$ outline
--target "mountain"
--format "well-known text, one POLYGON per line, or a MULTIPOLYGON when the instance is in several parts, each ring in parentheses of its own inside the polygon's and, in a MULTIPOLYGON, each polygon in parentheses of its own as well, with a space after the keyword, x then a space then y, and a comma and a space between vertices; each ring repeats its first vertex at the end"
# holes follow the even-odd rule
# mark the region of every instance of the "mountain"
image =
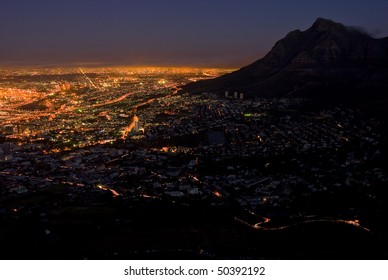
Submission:
POLYGON ((207 92, 222 93, 226 91, 233 92, 243 92, 245 96, 275 97, 300 96, 328 99, 332 97, 345 99, 352 98, 356 100, 372 93, 382 97, 388 88, 388 38, 376 39, 362 31, 327 19, 318 18, 312 26, 305 31, 296 30, 291 32, 284 38, 277 42, 267 55, 251 64, 236 71, 211 80, 206 80, 188 84, 181 91, 188 92, 207 92))

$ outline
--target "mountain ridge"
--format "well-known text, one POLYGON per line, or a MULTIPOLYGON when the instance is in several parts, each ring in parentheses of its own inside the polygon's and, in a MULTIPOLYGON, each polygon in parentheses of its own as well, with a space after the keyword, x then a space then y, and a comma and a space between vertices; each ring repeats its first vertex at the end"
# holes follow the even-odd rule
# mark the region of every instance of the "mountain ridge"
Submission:
POLYGON ((282 96, 297 96, 324 97, 327 91, 334 92, 336 96, 347 98, 350 94, 344 93, 345 89, 354 92, 356 97, 366 90, 371 90, 380 94, 388 88, 388 63, 388 37, 376 39, 356 28, 346 26, 328 19, 318 18, 311 27, 304 31, 296 30, 290 32, 282 39, 276 42, 272 49, 262 58, 238 70, 214 79, 201 81, 185 85, 182 90, 186 92, 208 92, 221 93, 226 91, 233 92, 243 92, 245 96, 275 97, 282 96))

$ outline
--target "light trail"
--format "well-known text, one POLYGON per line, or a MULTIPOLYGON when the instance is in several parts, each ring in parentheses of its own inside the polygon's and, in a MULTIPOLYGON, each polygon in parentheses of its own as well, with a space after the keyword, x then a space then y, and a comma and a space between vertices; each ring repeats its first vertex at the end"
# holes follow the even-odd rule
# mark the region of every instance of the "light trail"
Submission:
MULTIPOLYGON (((108 105, 113 104, 119 102, 123 100, 129 96, 134 94, 137 92, 131 92, 126 94, 125 94, 113 100, 107 101, 103 103, 99 104, 95 104, 88 106, 91 107, 99 107, 108 105)), ((81 109, 83 109, 82 107, 81 109)))
POLYGON ((122 139, 124 140, 130 132, 134 129, 136 122, 138 122, 138 117, 135 115, 133 118, 133 122, 127 127, 123 130, 121 138, 122 139))
POLYGON ((97 87, 92 81, 84 72, 80 67, 79 70, 85 77, 94 88, 98 88, 97 87))
POLYGON ((318 219, 308 220, 301 222, 295 223, 288 225, 276 227, 269 227, 261 226, 268 223, 272 220, 271 219, 263 217, 264 221, 251 226, 252 227, 259 230, 272 231, 276 231, 285 229, 290 228, 290 227, 299 225, 306 224, 321 222, 337 223, 342 224, 346 224, 354 226, 360 229, 369 232, 371 230, 361 225, 360 224, 358 220, 353 220, 333 219, 328 218, 318 219))
POLYGON ((113 195, 113 197, 117 197, 122 195, 120 194, 116 191, 115 190, 102 185, 97 185, 97 189, 98 188, 105 191, 110 191, 113 195))

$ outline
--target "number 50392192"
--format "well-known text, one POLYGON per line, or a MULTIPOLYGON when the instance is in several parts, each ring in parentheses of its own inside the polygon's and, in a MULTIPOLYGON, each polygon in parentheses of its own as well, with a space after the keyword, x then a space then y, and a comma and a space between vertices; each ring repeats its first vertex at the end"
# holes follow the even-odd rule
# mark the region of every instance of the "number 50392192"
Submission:
POLYGON ((254 276, 256 275, 265 276, 265 268, 263 267, 218 267, 217 275, 231 275, 254 276))

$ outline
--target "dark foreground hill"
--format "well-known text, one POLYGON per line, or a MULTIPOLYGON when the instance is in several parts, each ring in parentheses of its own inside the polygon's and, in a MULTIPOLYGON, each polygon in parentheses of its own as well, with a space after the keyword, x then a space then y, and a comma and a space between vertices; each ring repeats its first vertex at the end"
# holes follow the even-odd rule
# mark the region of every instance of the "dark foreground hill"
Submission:
POLYGON ((371 102, 371 95, 377 98, 379 104, 388 99, 384 96, 388 88, 388 37, 376 40, 364 32, 323 18, 318 18, 312 26, 305 31, 296 30, 291 32, 283 39, 277 42, 270 52, 263 58, 239 70, 212 80, 207 80, 189 84, 183 88, 183 92, 206 92, 223 93, 228 90, 230 93, 243 92, 245 96, 270 97, 310 97, 324 99, 328 101, 338 98, 352 102, 367 99, 371 102))
MULTIPOLYGON (((387 259, 385 239, 380 241, 373 233, 365 232, 351 225, 328 222, 305 223, 278 230, 255 230, 236 221, 230 208, 221 207, 190 207, 161 203, 134 207, 116 203, 112 204, 107 197, 105 203, 98 205, 70 206, 58 209, 48 208, 44 215, 32 212, 25 216, 20 216, 16 219, 7 219, 3 221, 4 229, 0 234, 0 259, 76 259, 239 259, 243 258, 252 259, 387 259)), ((32 197, 25 197, 17 201, 33 202, 32 197)), ((40 199, 47 199, 40 193, 40 199)))

